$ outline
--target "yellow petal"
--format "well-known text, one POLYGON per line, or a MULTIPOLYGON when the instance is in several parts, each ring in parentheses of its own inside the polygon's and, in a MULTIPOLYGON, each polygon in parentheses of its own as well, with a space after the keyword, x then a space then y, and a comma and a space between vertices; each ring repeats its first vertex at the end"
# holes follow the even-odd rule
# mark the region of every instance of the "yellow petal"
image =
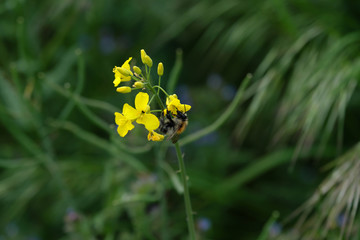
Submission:
POLYGON ((129 119, 128 119, 123 115, 121 113, 115 112, 115 122, 118 126, 117 131, 120 136, 123 137, 128 133, 128 131, 133 129, 134 127, 134 126, 129 119))
POLYGON ((177 109, 174 105, 170 105, 169 104, 168 109, 173 115, 177 115, 177 109))
POLYGON ((114 82, 113 80, 114 86, 115 87, 117 87, 121 82, 121 81, 120 77, 115 77, 114 82))
POLYGON ((127 131, 126 129, 119 126, 118 125, 117 131, 120 136, 123 137, 128 133, 128 129, 127 131))
POLYGON ((117 129, 118 134, 122 137, 124 137, 128 132, 129 131, 133 129, 134 127, 134 125, 130 122, 132 121, 126 121, 128 122, 124 125, 119 125, 117 129))
POLYGON ((153 131, 149 131, 148 137, 147 137, 149 141, 162 141, 164 138, 164 136, 153 131))
POLYGON ((135 106, 136 110, 140 111, 145 113, 148 109, 149 96, 148 94, 143 92, 139 92, 136 96, 135 101, 135 106))
POLYGON ((143 118, 145 122, 145 128, 148 130, 154 130, 158 128, 160 124, 159 120, 158 119, 155 115, 151 114, 144 114, 144 117, 143 118))
POLYGON ((126 119, 121 113, 115 112, 115 123, 118 125, 122 125, 124 120, 126 120, 126 119))
POLYGON ((159 127, 160 123, 158 119, 155 115, 151 114, 145 114, 147 113, 143 114, 136 120, 137 123, 145 125, 145 128, 149 131, 151 131, 157 129, 159 127))
POLYGON ((130 120, 128 120, 124 126, 126 129, 131 130, 135 127, 134 126, 130 120))
POLYGON ((125 105, 124 103, 123 110, 123 115, 130 120, 134 120, 136 119, 140 116, 141 112, 139 111, 138 111, 132 107, 130 105, 126 103, 125 105))
POLYGON ((172 102, 174 99, 178 99, 177 95, 175 94, 170 95, 169 97, 167 97, 166 101, 166 105, 169 105, 171 101, 172 102))
POLYGON ((187 104, 180 104, 177 108, 178 110, 182 112, 186 112, 190 110, 191 108, 191 106, 187 104))
POLYGON ((181 105, 180 100, 176 98, 175 98, 171 100, 169 104, 170 105, 178 106, 181 105))
POLYGON ((129 62, 131 61, 132 57, 129 58, 129 59, 125 61, 123 65, 121 67, 126 69, 130 71, 131 71, 129 62))
POLYGON ((168 106, 168 108, 167 106, 168 110, 172 112, 172 114, 176 115, 180 105, 180 101, 178 99, 174 99, 168 106))
POLYGON ((131 80, 131 76, 126 77, 122 76, 121 80, 122 82, 129 81, 131 80))

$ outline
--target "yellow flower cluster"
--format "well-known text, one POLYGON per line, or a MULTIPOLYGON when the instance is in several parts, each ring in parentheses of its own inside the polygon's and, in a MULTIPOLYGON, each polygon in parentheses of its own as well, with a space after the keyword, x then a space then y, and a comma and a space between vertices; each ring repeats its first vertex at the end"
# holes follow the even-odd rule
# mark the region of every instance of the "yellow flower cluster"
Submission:
POLYGON ((162 109, 158 110, 153 110, 152 112, 161 112, 162 116, 160 117, 164 117, 167 111, 171 112, 172 116, 176 117, 178 111, 185 113, 191 109, 191 106, 186 104, 181 104, 181 103, 176 94, 168 95, 165 90, 161 88, 160 83, 161 77, 164 72, 164 68, 161 62, 158 65, 157 71, 159 78, 159 85, 153 86, 150 80, 150 68, 154 65, 152 60, 146 53, 142 48, 141 53, 141 59, 145 67, 145 75, 139 67, 133 65, 133 71, 131 71, 130 64, 132 57, 125 61, 121 67, 114 66, 113 71, 115 78, 113 82, 115 87, 117 87, 116 91, 120 93, 128 93, 135 89, 147 90, 152 94, 152 98, 150 99, 149 94, 145 92, 139 92, 135 98, 135 108, 127 103, 123 105, 122 113, 115 112, 115 122, 118 126, 117 130, 118 134, 122 137, 126 136, 128 132, 134 128, 133 122, 144 125, 149 132, 148 135, 148 141, 162 141, 165 136, 155 132, 160 126, 160 121, 158 117, 151 112, 150 108, 150 104, 153 99, 157 99, 159 104, 162 109), (166 108, 165 110, 159 96, 160 88, 167 97, 166 100, 166 108), (123 82, 128 82, 132 80, 136 81, 135 82, 132 87, 126 86, 118 86, 123 82), (154 90, 158 87, 158 91, 154 90))

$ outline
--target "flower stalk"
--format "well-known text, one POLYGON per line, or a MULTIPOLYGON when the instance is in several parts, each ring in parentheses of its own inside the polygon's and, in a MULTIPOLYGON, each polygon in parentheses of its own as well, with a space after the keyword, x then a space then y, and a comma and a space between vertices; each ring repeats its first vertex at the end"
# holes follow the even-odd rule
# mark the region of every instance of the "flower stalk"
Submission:
POLYGON ((184 198, 187 220, 188 229, 190 237, 190 240, 194 240, 196 239, 195 228, 193 217, 193 213, 191 203, 189 190, 188 183, 188 178, 186 172, 185 166, 182 154, 179 143, 175 143, 174 145, 175 147, 177 156, 179 163, 180 172, 184 190, 183 195, 184 193, 184 198))
POLYGON ((154 95, 157 102, 163 111, 165 108, 165 107, 159 96, 152 85, 150 83, 148 84, 147 85, 148 89, 150 90, 153 95, 154 95))

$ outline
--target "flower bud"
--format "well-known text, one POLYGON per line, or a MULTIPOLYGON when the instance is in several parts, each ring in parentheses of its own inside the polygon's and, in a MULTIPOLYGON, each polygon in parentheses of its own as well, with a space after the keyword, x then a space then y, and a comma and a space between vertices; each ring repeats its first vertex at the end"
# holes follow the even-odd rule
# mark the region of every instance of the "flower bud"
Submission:
POLYGON ((153 64, 153 62, 151 58, 150 58, 147 54, 144 59, 146 65, 147 65, 151 68, 153 64))
POLYGON ((143 88, 144 87, 144 83, 139 81, 135 82, 133 85, 133 87, 138 88, 143 88))
POLYGON ((117 69, 120 73, 121 74, 126 77, 133 75, 131 71, 123 67, 118 67, 117 69))
POLYGON ((131 88, 127 86, 121 86, 123 87, 118 87, 116 90, 117 92, 122 93, 127 93, 131 92, 131 88))
POLYGON ((145 64, 145 56, 147 55, 144 49, 141 49, 141 59, 143 64, 145 64))
POLYGON ((142 72, 140 68, 136 66, 133 66, 133 70, 136 74, 140 75, 142 72))
POLYGON ((164 71, 163 63, 161 61, 158 65, 157 71, 159 76, 162 76, 164 71))

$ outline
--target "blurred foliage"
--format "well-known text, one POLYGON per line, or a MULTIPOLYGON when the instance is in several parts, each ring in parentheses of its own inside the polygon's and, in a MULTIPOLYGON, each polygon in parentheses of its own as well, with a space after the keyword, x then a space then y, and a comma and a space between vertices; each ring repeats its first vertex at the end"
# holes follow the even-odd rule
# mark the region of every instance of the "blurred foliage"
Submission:
POLYGON ((182 140, 190 183, 190 189, 199 239, 358 239, 359 161, 360 150, 358 145, 360 96, 358 87, 360 71, 360 3, 354 0, 314 1, 297 0, 245 1, 228 0, 174 1, 105 0, 54 1, 2 0, 0 4, 0 131, 0 239, 186 239, 186 221, 174 150, 166 144, 160 145, 147 142, 141 129, 136 129, 125 139, 119 137, 115 130, 113 113, 134 96, 117 94, 114 90, 112 68, 131 56, 139 62, 139 49, 144 48, 155 62, 162 61, 165 67, 164 79, 169 79, 167 89, 174 89, 183 101, 194 106, 189 114, 190 124, 182 140), (247 88, 237 90, 245 78, 248 73, 254 74, 247 88), (210 130, 211 134, 201 135, 204 129, 210 130))

